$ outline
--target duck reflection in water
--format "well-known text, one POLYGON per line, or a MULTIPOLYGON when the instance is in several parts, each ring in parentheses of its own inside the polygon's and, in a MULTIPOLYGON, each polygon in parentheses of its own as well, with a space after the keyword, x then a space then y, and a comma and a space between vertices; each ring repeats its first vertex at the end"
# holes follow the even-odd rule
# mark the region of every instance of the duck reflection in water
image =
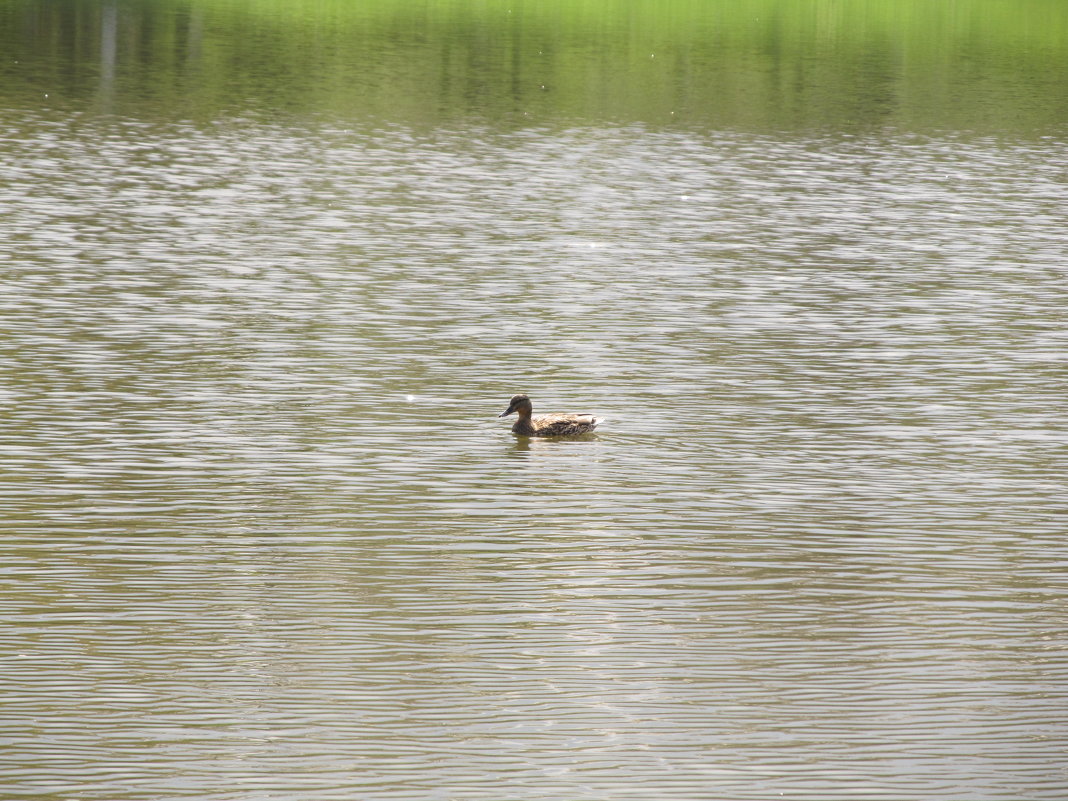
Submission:
POLYGON ((511 430, 519 437, 576 437, 593 432, 602 419, 590 414, 560 413, 532 416, 532 403, 527 395, 519 394, 512 397, 506 410, 498 416, 504 417, 514 413, 519 415, 511 430))

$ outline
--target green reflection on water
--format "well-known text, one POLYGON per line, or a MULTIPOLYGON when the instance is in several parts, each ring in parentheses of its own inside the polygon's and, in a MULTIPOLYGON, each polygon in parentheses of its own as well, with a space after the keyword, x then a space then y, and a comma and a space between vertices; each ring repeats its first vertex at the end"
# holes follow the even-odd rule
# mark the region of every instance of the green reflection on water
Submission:
POLYGON ((1063 131, 1068 115, 1068 5, 1058 0, 677 0, 673 2, 622 0, 420 0, 227 0, 60 2, 0 0, 0 40, 7 55, 0 73, 0 102, 9 107, 88 109, 140 117, 206 119, 237 116, 312 115, 329 119, 432 124, 470 118, 515 124, 608 122, 760 129, 897 127, 902 129, 949 128, 987 133, 1063 131))

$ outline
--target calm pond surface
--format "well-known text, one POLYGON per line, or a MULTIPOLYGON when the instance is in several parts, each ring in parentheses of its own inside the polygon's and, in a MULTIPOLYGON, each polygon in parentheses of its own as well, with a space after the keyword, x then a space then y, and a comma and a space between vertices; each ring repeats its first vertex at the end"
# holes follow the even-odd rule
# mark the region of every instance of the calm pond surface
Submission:
POLYGON ((308 799, 852 801, 1064 799, 1068 793, 1068 324, 1068 6, 1044 2, 642 3, 40 2, 0 0, 0 471, 0 797, 95 801, 308 799), (497 416, 520 390, 542 411, 594 412, 609 419, 596 437, 577 441, 517 440, 497 416))

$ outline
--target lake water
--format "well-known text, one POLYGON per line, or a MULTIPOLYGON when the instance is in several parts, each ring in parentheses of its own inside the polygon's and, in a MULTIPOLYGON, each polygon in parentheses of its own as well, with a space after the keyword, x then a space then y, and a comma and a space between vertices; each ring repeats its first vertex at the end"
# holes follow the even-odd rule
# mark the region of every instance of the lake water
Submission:
POLYGON ((0 797, 91 800, 428 799, 1004 800, 1065 798, 1068 793, 1068 379, 1068 72, 1068 10, 1059 4, 960 2, 950 17, 930 3, 679 5, 441 3, 204 3, 0 3, 5 53, 0 101, 0 797), (497 416, 520 390, 542 411, 593 412, 608 418, 596 437, 573 441, 518 440, 497 416))

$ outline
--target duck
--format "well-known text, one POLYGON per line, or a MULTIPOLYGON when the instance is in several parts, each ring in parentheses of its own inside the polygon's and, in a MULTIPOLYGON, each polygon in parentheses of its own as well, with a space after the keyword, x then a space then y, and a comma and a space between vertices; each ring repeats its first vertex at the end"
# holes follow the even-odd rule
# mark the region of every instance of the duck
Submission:
POLYGON ((525 437, 561 437, 576 436, 593 432, 602 419, 590 414, 556 413, 532 417, 532 402, 526 394, 517 394, 512 397, 506 410, 498 416, 504 417, 516 412, 519 417, 512 427, 512 433, 525 437))

